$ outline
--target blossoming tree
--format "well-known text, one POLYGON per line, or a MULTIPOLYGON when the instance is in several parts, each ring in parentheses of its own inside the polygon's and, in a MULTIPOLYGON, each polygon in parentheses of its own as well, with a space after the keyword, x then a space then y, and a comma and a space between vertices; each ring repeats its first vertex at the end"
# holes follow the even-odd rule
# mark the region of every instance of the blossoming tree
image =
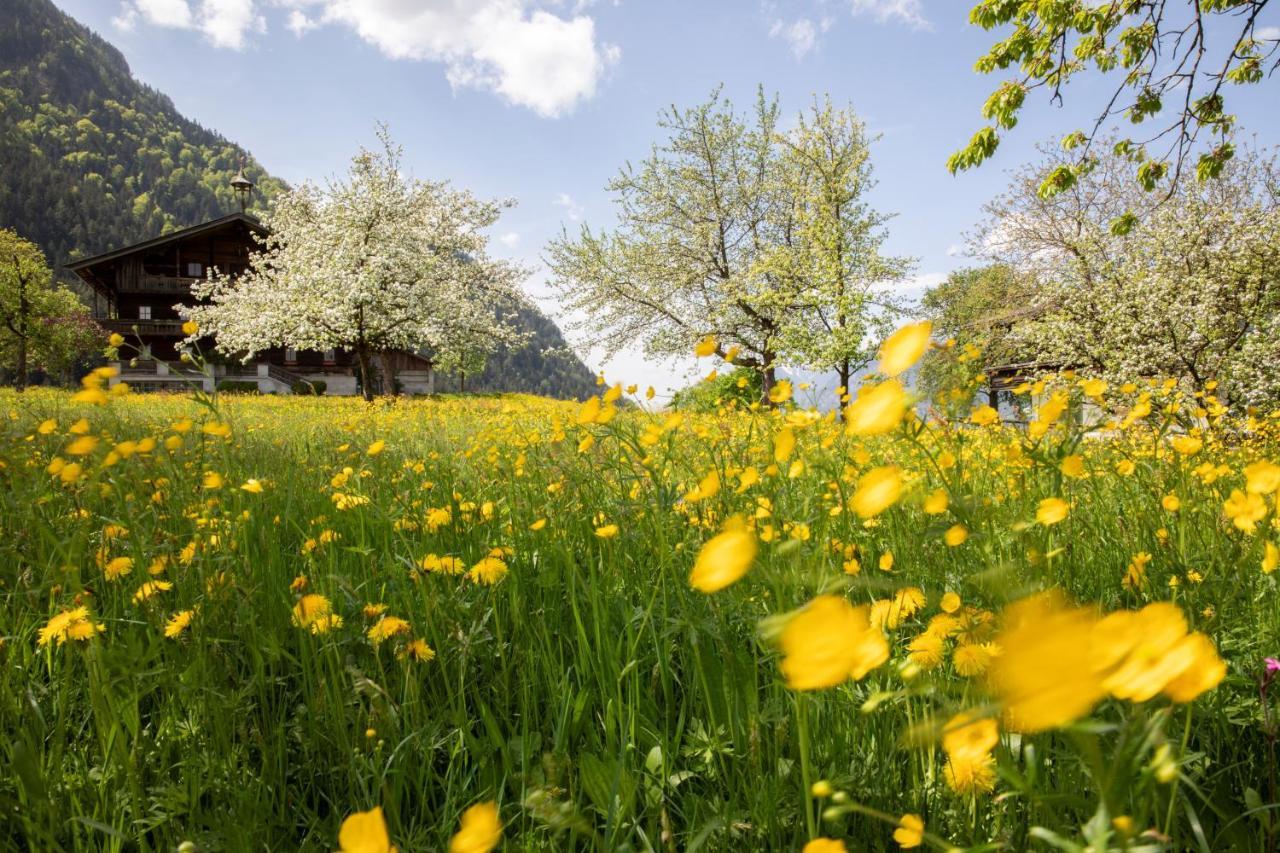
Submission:
POLYGON ((407 177, 401 167, 402 151, 383 126, 378 133, 381 151, 361 150, 353 159, 348 174, 321 187, 308 183, 276 199, 266 223, 269 231, 245 272, 236 277, 217 270, 193 290, 203 303, 184 310, 185 317, 200 324, 200 335, 214 334, 220 351, 248 358, 274 345, 313 350, 343 348, 355 354, 365 398, 373 396, 373 359, 383 357, 386 390, 395 386, 390 354, 397 351, 425 351, 433 361, 473 360, 502 342, 513 342, 517 335, 504 313, 494 307, 519 299, 520 268, 487 255, 488 232, 509 202, 478 201, 470 192, 407 177))

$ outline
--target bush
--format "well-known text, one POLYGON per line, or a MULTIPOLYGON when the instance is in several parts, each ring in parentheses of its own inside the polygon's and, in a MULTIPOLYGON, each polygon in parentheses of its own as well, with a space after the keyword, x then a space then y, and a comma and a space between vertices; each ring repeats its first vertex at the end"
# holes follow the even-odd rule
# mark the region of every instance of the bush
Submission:
POLYGON ((218 384, 218 391, 222 393, 235 394, 255 394, 259 393, 257 382, 249 381, 225 380, 218 384))
POLYGON ((324 395, 327 389, 327 383, 322 380, 300 380, 292 385, 291 389, 293 394, 302 396, 313 395, 319 396, 324 395))

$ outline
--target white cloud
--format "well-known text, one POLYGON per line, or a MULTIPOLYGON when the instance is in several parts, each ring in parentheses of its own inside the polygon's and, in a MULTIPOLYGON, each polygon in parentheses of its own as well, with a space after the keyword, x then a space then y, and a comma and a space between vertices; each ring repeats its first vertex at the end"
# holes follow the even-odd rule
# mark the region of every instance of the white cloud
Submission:
POLYGON ((318 23, 301 11, 302 10, 295 9, 290 11, 287 21, 287 27, 295 36, 300 38, 308 31, 317 27, 318 23))
POLYGON ((507 232, 498 237, 498 241, 504 246, 510 249, 514 249, 519 245, 521 237, 519 233, 514 232, 507 232))
POLYGON ((818 29, 810 19, 802 18, 787 24, 782 20, 775 20, 771 26, 769 33, 771 37, 783 39, 788 43, 792 52, 797 59, 801 59, 816 47, 817 43, 818 29))
POLYGON ((265 32, 265 19, 256 11, 255 0, 201 0, 195 12, 188 0, 124 0, 119 15, 113 19, 113 24, 122 30, 132 30, 140 20, 159 27, 200 30, 214 46, 241 50, 246 45, 246 35, 251 32, 260 33, 265 32))
POLYGON ((1280 40, 1280 27, 1272 26, 1258 28, 1254 33, 1254 38, 1258 40, 1269 41, 1276 40, 1280 40))
POLYGON ((608 69, 620 59, 620 49, 599 39, 593 16, 583 13, 591 3, 578 2, 570 14, 555 13, 563 0, 123 0, 115 24, 122 29, 133 29, 139 21, 162 27, 198 30, 215 46, 242 50, 251 35, 267 32, 263 10, 269 6, 287 9, 286 27, 299 37, 320 24, 346 26, 389 58, 440 63, 453 87, 470 87, 495 92, 509 102, 548 117, 560 116, 594 96, 608 69))
POLYGON ((593 17, 577 13, 565 18, 539 7, 533 0, 276 0, 289 6, 315 8, 320 23, 345 25, 390 58, 443 63, 447 78, 454 87, 473 87, 496 92, 511 103, 526 107, 551 118, 568 112, 578 103, 595 95, 600 81, 620 56, 619 49, 598 39, 593 17))
POLYGON ((949 257, 954 257, 962 255, 965 252, 964 247, 959 244, 950 244, 946 250, 946 255, 949 257))
POLYGON ((851 9, 854 16, 866 15, 882 23, 896 20, 918 29, 930 29, 930 23, 924 15, 920 0, 851 0, 851 9))
POLYGON ((554 204, 564 209, 566 217, 571 221, 578 221, 581 219, 583 212, 581 205, 574 200, 569 194, 561 192, 554 201, 554 204))

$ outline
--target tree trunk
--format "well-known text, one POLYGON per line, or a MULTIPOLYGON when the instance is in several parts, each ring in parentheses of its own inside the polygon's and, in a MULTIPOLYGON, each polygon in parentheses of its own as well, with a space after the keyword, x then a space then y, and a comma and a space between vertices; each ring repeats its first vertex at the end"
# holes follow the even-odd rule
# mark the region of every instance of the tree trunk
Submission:
POLYGON ((396 370, 394 364, 393 353, 386 351, 381 351, 380 357, 383 384, 382 393, 387 395, 398 396, 399 392, 397 388, 396 377, 396 370))
MULTIPOLYGON (((843 359, 837 366, 840 386, 844 389, 843 394, 852 400, 852 390, 850 386, 851 380, 851 362, 847 359, 843 359)), ((837 410, 842 421, 846 418, 844 400, 837 398, 837 410)))
POLYGON ((459 370, 459 393, 465 393, 465 384, 466 374, 464 370, 459 370))
POLYGON ((772 409, 775 405, 770 398, 771 393, 776 383, 776 369, 772 353, 765 353, 763 359, 764 363, 761 369, 762 375, 762 404, 772 409))
POLYGON ((15 390, 20 393, 25 390, 28 380, 28 344, 26 335, 19 335, 17 345, 17 358, 15 382, 15 390))
POLYGON ((357 346, 357 355, 360 384, 363 398, 367 401, 373 401, 373 393, 370 358, 368 348, 364 345, 357 346))

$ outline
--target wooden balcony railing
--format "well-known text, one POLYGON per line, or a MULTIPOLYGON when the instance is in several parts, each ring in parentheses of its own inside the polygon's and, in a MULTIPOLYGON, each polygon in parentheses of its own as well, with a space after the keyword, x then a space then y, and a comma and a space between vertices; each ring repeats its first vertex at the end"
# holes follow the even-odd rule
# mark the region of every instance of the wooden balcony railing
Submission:
POLYGON ((181 320, 106 319, 97 319, 98 324, 110 332, 117 332, 129 338, 136 334, 140 335, 184 337, 181 320))
POLYGON ((139 279, 132 282, 125 282, 121 288, 121 292, 146 293, 166 293, 185 294, 189 292, 193 284, 201 280, 197 278, 150 275, 144 275, 139 279))

